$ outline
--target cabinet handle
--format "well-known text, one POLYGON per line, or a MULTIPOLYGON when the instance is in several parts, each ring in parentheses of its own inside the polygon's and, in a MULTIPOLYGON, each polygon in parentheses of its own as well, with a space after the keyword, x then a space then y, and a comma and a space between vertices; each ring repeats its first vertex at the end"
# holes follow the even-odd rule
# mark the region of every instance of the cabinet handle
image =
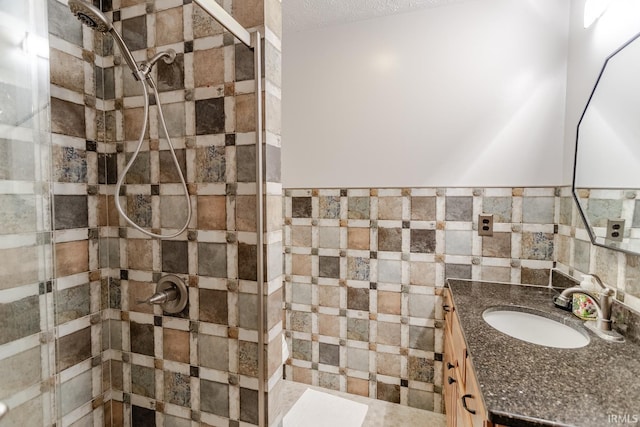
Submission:
POLYGON ((447 362, 447 369, 449 370, 454 368, 456 366, 454 365, 449 362, 447 362))
POLYGON ((448 384, 452 384, 456 382, 456 380, 450 376, 449 375, 447 382, 448 380, 448 384))
POLYGON ((442 306, 444 311, 446 312, 450 312, 451 310, 449 305, 446 304, 442 306))
POLYGON ((476 411, 468 408, 466 401, 466 398, 472 398, 474 397, 470 394, 466 394, 461 397, 463 408, 467 411, 472 414, 476 414, 476 411))

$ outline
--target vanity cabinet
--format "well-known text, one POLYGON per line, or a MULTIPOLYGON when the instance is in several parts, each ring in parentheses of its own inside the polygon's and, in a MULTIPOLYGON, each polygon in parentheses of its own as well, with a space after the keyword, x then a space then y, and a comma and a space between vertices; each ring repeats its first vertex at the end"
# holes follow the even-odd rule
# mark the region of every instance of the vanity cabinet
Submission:
POLYGON ((468 356, 466 345, 460 326, 455 307, 452 301, 449 290, 445 289, 443 300, 443 307, 445 322, 445 328, 444 339, 445 343, 444 364, 444 393, 447 427, 502 427, 488 421, 486 410, 483 403, 471 360, 468 356))

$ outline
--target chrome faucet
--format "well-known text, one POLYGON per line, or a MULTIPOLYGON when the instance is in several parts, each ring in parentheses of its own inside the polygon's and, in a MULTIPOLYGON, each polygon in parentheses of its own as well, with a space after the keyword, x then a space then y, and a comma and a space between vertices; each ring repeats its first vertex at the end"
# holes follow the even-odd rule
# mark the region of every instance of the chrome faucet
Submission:
POLYGON ((572 311, 572 298, 573 294, 578 293, 588 295, 593 301, 595 305, 597 314, 596 324, 594 328, 592 322, 586 322, 585 326, 592 330, 601 337, 609 340, 618 341, 623 341, 622 335, 612 330, 612 322, 611 318, 612 310, 612 298, 614 291, 604 285, 601 279, 596 274, 590 273, 590 274, 602 289, 597 295, 590 291, 582 288, 580 286, 576 286, 563 290, 561 294, 554 297, 553 301, 555 305, 565 310, 572 311))

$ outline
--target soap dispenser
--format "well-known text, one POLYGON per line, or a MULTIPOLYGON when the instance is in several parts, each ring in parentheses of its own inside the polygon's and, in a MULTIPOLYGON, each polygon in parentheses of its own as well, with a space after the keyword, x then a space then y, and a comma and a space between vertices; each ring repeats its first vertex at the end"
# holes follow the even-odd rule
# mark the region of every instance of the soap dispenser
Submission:
MULTIPOLYGON (((584 320, 595 320, 597 317, 596 305, 589 295, 578 293, 574 293, 572 302, 573 314, 584 320)), ((582 280, 580 283, 580 287, 585 290, 594 295, 599 295, 599 288, 593 281, 593 276, 586 274, 582 276, 582 280)))

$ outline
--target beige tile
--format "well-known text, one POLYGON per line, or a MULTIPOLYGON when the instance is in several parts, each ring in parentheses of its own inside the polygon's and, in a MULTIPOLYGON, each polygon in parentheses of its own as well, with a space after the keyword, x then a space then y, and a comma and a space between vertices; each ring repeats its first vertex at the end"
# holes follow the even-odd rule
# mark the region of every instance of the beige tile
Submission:
POLYGON ((229 371, 229 339, 225 337, 219 337, 201 334, 198 334, 198 348, 200 365, 209 368, 221 371, 229 371))
POLYGON ((352 227, 348 229, 348 249, 369 250, 370 246, 370 228, 356 228, 352 227))
POLYGON ((266 210, 267 214, 266 223, 266 231, 270 231, 281 230, 283 227, 282 206, 283 200, 281 196, 266 196, 266 210))
POLYGON ((261 25, 264 21, 264 0, 246 0, 242 1, 237 1, 233 3, 232 14, 237 21, 246 28, 249 28, 261 25))
POLYGON ((266 24, 270 30, 274 32, 280 40, 282 37, 282 8, 280 0, 268 0, 265 8, 266 12, 266 19, 265 17, 266 24))
POLYGON ((238 231, 256 231, 256 197, 252 195, 238 195, 236 198, 236 227, 238 231))
MULTIPOLYGON (((124 136, 125 140, 129 141, 133 141, 138 139, 141 131, 144 125, 144 108, 126 108, 124 111, 124 136)), ((149 138, 148 126, 145 131, 145 138, 149 138)))
POLYGON ((327 286, 319 285, 318 287, 319 305, 325 307, 331 307, 340 308, 340 287, 336 286, 327 286))
POLYGON ((399 292, 379 291, 377 292, 378 308, 378 313, 391 314, 401 314, 401 295, 399 292))
POLYGON ((243 94, 235 97, 236 105, 235 109, 236 117, 236 132, 251 132, 255 131, 255 115, 256 111, 255 102, 255 94, 243 94))
POLYGON ((267 327, 270 331, 275 325, 282 320, 284 313, 282 306, 283 296, 284 289, 281 287, 268 296, 267 301, 267 327))
POLYGON ((199 87, 216 86, 224 83, 224 52, 223 48, 208 49, 210 50, 195 51, 193 58, 194 63, 193 68, 195 86, 199 87))
POLYGON ((226 230, 226 196, 198 196, 197 200, 197 212, 198 228, 209 230, 226 230))
POLYGON ((291 228, 291 232, 292 246, 299 247, 311 247, 312 241, 312 230, 310 226, 293 225, 291 228))
POLYGON ((55 245, 56 261, 56 277, 62 277, 83 272, 88 271, 89 267, 88 263, 89 259, 88 247, 88 243, 87 239, 82 241, 78 241, 59 243, 55 245))
POLYGON ((402 220, 402 197, 378 197, 378 219, 383 220, 402 220))
POLYGON ((0 399, 5 398, 15 393, 16 390, 22 390, 33 384, 39 382, 41 378, 41 362, 40 347, 35 347, 0 361, 0 378, 2 378, 2 382, 0 382, 0 399))
POLYGON ((410 283, 414 285, 435 286, 436 276, 436 264, 434 263, 411 261, 410 266, 410 283))
POLYGON ((411 198, 411 220, 436 221, 436 197, 426 197, 419 196, 411 198))
POLYGON ((279 334, 268 344, 268 377, 271 378, 282 364, 282 346, 281 335, 279 334))
POLYGON ((0 265, 0 289, 6 289, 19 286, 19 285, 37 282, 39 279, 39 273, 41 269, 40 263, 42 260, 41 250, 36 246, 6 249, 0 249, 0 257, 3 261, 0 265))
POLYGON ((153 252, 152 254, 153 241, 146 239, 127 239, 127 247, 128 267, 132 269, 143 270, 149 271, 153 269, 153 252))
POLYGON ((183 32, 183 20, 182 7, 178 7, 162 11, 161 11, 156 14, 156 45, 161 46, 182 41, 184 39, 183 32))
POLYGON ((401 325, 398 323, 381 322, 377 322, 377 336, 376 343, 381 344, 396 346, 400 346, 401 342, 401 325))
POLYGON ((188 331, 182 331, 173 329, 163 328, 163 352, 164 358, 184 363, 189 363, 190 360, 189 355, 189 350, 190 346, 189 342, 190 334, 188 331))
POLYGON ((311 258, 309 255, 293 254, 292 257, 292 274, 294 275, 311 276, 311 258))
POLYGON ((292 378, 294 382, 302 384, 312 384, 313 381, 312 376, 312 369, 299 367, 294 366, 292 370, 292 378))
POLYGON ((84 69, 82 59, 73 56, 56 49, 51 49, 49 63, 51 67, 50 71, 51 83, 73 91, 83 93, 84 91, 84 69))
POLYGON ((347 377, 347 393, 368 397, 369 395, 369 384, 368 380, 361 379, 352 377, 347 377))
POLYGON ((511 254, 511 233, 505 232, 497 232, 490 236, 482 236, 482 255, 486 257, 495 257, 510 258, 511 254))
POLYGON ((485 281, 510 282, 511 276, 511 268, 507 267, 482 266, 481 273, 481 279, 485 281))
POLYGON ((401 356, 396 354, 392 354, 379 352, 376 353, 376 357, 377 373, 379 374, 391 376, 396 377, 400 377, 400 370, 401 356))
POLYGON ((340 337, 340 319, 338 316, 326 314, 318 314, 318 328, 320 335, 335 337, 340 337))
POLYGON ((155 293, 155 284, 148 282, 142 282, 131 280, 129 280, 128 286, 129 310, 132 311, 153 314, 153 308, 150 304, 138 303, 138 301, 143 301, 147 299, 155 293))

